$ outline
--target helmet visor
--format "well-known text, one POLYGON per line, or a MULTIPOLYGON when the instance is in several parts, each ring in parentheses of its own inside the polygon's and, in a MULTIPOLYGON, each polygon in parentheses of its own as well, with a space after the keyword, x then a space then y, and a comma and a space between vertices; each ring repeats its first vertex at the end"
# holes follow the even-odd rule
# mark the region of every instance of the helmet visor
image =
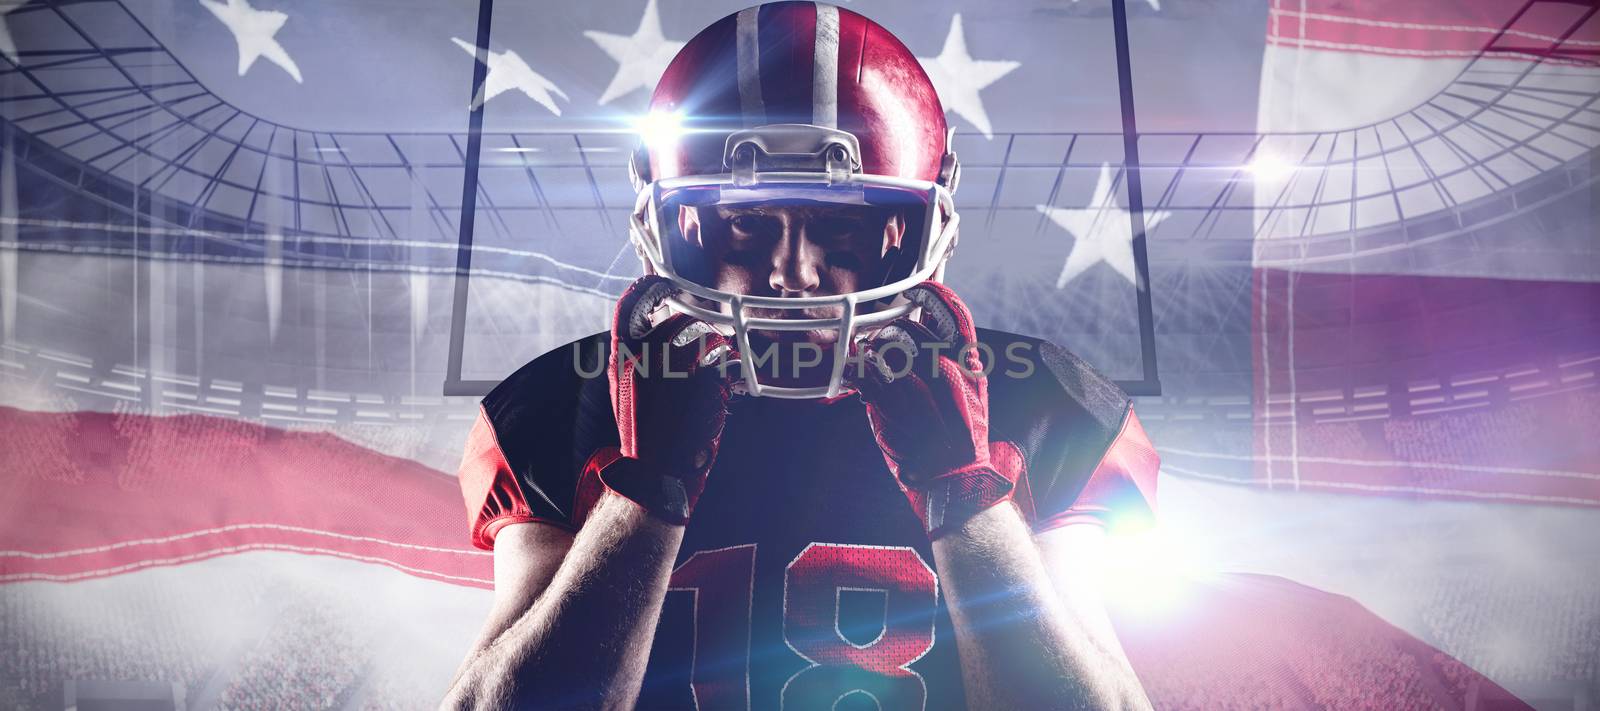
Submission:
POLYGON ((656 211, 663 258, 679 278, 712 290, 760 296, 838 294, 864 291, 905 278, 916 270, 928 239, 930 207, 928 191, 855 183, 781 183, 744 187, 722 184, 684 186, 662 192, 656 211))

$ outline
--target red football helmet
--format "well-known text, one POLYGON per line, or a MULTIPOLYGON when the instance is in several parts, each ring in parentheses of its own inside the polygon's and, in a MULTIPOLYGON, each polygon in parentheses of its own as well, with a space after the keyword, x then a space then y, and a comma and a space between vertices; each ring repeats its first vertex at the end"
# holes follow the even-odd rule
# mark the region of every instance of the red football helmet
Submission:
POLYGON ((934 275, 956 244, 957 217, 952 198, 958 177, 958 165, 936 90, 912 53, 883 27, 855 12, 816 2, 777 2, 744 9, 707 27, 687 43, 665 71, 653 95, 630 168, 638 196, 629 234, 648 269, 669 279, 692 298, 673 298, 671 307, 719 327, 730 327, 742 353, 750 353, 750 331, 836 331, 831 380, 822 387, 784 387, 761 383, 753 366, 743 369, 749 394, 793 398, 830 397, 839 393, 848 349, 859 329, 885 323, 911 310, 899 294, 934 275), (677 229, 680 208, 776 202, 896 209, 907 216, 904 239, 886 254, 881 285, 846 294, 789 298, 729 293, 694 276, 677 229), (797 318, 759 318, 751 310, 792 314, 797 318), (820 309, 839 315, 828 318, 806 317, 820 309))

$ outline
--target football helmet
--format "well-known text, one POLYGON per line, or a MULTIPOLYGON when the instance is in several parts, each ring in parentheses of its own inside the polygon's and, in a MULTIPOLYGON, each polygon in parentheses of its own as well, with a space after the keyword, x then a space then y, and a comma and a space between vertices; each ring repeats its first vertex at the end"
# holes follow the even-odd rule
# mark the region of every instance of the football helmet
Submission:
POLYGON ((682 291, 667 302, 675 309, 731 334, 740 353, 751 354, 751 331, 836 331, 829 383, 801 387, 762 383, 757 367, 743 367, 743 390, 752 395, 788 398, 834 397, 844 389, 844 369, 857 334, 886 323, 913 309, 900 294, 935 275, 957 242, 958 216, 952 199, 960 168, 936 90, 913 54, 882 26, 854 12, 818 2, 775 2, 741 10, 707 27, 687 43, 669 65, 654 92, 629 169, 637 194, 629 235, 648 272, 664 276, 682 291), (885 266, 874 275, 882 282, 851 293, 790 297, 730 293, 697 275, 690 246, 678 230, 680 209, 772 203, 833 205, 843 210, 892 208, 905 217, 905 231, 898 244, 885 248, 885 266))

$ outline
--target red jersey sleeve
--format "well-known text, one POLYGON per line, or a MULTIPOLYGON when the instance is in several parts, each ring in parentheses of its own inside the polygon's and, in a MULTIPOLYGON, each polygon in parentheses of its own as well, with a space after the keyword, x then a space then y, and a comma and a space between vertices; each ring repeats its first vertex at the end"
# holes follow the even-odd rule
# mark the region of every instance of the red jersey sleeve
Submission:
POLYGON ((1065 510, 1037 521, 1034 525, 1036 533, 1075 523, 1092 523, 1104 526, 1119 518, 1152 520, 1155 514, 1157 477, 1160 458, 1131 407, 1120 429, 1107 448, 1072 504, 1065 510))
POLYGON ((506 526, 515 523, 538 521, 525 500, 499 443, 496 433, 482 407, 469 435, 458 474, 467 510, 471 543, 478 548, 491 551, 497 533, 506 526))

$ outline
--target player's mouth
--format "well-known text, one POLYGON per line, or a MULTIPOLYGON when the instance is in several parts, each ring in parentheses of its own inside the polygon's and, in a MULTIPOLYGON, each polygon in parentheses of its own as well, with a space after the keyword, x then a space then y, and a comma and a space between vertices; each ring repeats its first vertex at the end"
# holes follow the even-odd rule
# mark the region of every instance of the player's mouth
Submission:
MULTIPOLYGON (((752 332, 773 343, 786 344, 805 342, 821 345, 831 345, 839 339, 839 328, 826 328, 801 331, 766 329, 753 329, 752 332)), ((752 308, 747 311, 747 316, 751 318, 782 320, 839 319, 843 311, 843 306, 823 306, 803 309, 752 308)))

